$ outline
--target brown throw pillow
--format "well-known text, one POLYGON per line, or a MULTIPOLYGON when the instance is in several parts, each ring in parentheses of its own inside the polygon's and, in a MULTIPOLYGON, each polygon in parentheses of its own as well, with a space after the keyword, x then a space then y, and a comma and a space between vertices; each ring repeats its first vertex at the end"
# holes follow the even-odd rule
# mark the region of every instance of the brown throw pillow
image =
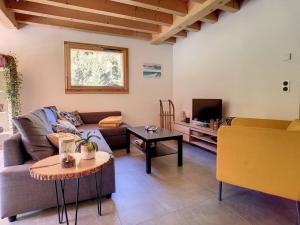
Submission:
POLYGON ((47 138, 47 134, 53 133, 53 131, 43 110, 44 109, 38 109, 28 114, 20 116, 13 118, 13 122, 16 127, 21 135, 22 141, 26 150, 33 160, 40 160, 47 157, 52 156, 56 151, 55 147, 51 144, 47 138))

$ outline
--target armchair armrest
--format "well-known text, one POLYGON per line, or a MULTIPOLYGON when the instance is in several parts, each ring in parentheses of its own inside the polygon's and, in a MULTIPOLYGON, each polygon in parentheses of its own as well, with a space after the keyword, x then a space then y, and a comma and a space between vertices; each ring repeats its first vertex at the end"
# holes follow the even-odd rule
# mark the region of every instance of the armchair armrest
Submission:
POLYGON ((289 132, 284 130, 237 126, 229 127, 224 126, 219 129, 218 136, 217 159, 217 180, 267 193, 276 195, 295 200, 300 200, 300 132, 289 132))
POLYGON ((283 120, 275 120, 265 119, 247 118, 234 118, 231 125, 234 126, 238 126, 257 127, 266 128, 281 129, 287 129, 291 121, 283 120))

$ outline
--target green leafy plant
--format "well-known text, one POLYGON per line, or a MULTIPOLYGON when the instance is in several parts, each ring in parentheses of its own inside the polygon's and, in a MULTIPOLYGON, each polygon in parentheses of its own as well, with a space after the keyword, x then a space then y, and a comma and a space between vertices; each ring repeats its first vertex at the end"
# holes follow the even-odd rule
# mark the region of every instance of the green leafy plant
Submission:
POLYGON ((85 138, 81 138, 76 141, 75 144, 76 142, 76 147, 75 151, 78 152, 80 152, 81 146, 87 146, 87 148, 88 152, 97 151, 98 151, 98 144, 90 139, 92 138, 96 138, 100 140, 102 139, 99 136, 95 135, 93 135, 89 132, 88 132, 85 138))
POLYGON ((5 64, 3 73, 5 80, 5 90, 10 106, 10 113, 12 117, 18 116, 21 112, 20 94, 20 90, 22 82, 22 78, 21 74, 18 73, 17 68, 17 61, 15 57, 13 56, 5 56, 6 63, 5 64))

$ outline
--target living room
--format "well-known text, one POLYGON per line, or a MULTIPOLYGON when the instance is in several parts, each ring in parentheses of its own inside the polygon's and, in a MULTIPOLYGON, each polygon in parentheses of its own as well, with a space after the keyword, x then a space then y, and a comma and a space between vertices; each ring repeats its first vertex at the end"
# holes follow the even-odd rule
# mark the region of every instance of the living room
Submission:
MULTIPOLYGON (((300 3, 296 0, 205 0, 89 0, 85 1, 41 0, 18 1, 14 0, 0 0, 0 59, 1 91, 2 116, 0 125, 4 130, 1 142, 5 142, 1 150, 0 190, 1 194, 1 224, 165 224, 238 224, 277 225, 300 224, 300 210, 299 163, 300 157, 297 151, 299 147, 300 85, 299 71, 300 31, 297 27, 300 21, 300 3), (53 130, 53 126, 48 127, 40 118, 63 120, 64 113, 77 111, 82 123, 77 128, 80 138, 75 144, 93 141, 99 150, 92 160, 77 159, 84 156, 80 146, 72 168, 65 168, 47 160, 60 158, 63 143, 53 130), (118 59, 118 84, 93 85, 89 84, 74 84, 74 68, 76 57, 72 55, 76 49, 85 51, 75 68, 82 72, 87 64, 82 62, 89 53, 108 53, 118 59), (210 140, 216 147, 216 153, 192 143, 192 129, 205 131, 195 119, 193 101, 198 99, 222 100, 219 118, 215 127, 206 121, 209 131, 203 135, 213 134, 215 139, 210 140), (7 91, 9 87, 16 87, 11 75, 6 77, 12 59, 16 62, 18 87, 7 91), (28 135, 28 130, 38 128, 38 122, 47 126, 43 134, 28 135), (154 158, 155 150, 176 150, 175 154, 154 158), (107 116, 121 121, 107 128, 107 116), (53 132, 57 142, 55 147, 47 136, 53 132), (90 131, 101 140, 93 137, 89 140, 84 139, 90 131), (44 156, 40 150, 45 147, 52 149, 44 156), (42 136, 44 144, 31 144, 42 136), (145 131, 145 126, 156 125, 148 128, 155 131, 145 131), (162 112, 159 100, 165 101, 162 112), (99 163, 92 170, 90 163, 99 163), (78 171, 85 166, 91 170, 78 171), (21 109, 14 111, 14 104, 21 109), (141 144, 143 152, 135 143, 141 144), (26 116, 33 111, 32 117, 26 116)), ((104 74, 108 71, 113 75, 114 62, 106 65, 104 74)), ((98 72, 91 75, 102 79, 98 72)), ((93 69, 104 70, 96 65, 93 69)))

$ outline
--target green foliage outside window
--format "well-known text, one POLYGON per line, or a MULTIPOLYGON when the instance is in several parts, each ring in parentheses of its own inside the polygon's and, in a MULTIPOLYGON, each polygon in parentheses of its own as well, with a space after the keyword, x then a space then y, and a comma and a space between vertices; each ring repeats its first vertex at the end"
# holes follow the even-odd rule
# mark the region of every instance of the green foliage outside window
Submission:
POLYGON ((71 49, 71 85, 74 86, 123 86, 124 84, 123 76, 122 71, 123 66, 122 57, 122 53, 116 52, 95 51, 76 49, 71 49))

